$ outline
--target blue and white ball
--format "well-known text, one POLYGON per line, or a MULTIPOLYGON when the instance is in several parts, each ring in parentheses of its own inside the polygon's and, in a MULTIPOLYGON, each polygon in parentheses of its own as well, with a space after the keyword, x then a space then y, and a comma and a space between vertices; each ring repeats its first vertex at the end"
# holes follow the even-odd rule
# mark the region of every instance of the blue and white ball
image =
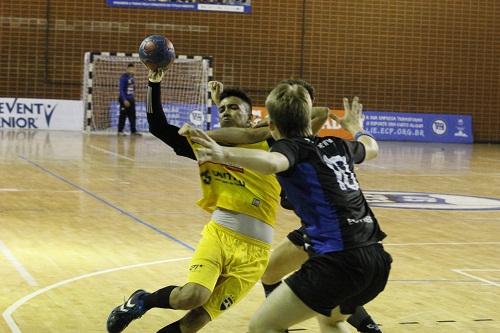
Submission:
POLYGON ((139 47, 139 56, 141 61, 150 69, 155 71, 159 68, 166 69, 170 64, 174 62, 175 58, 175 52, 173 44, 165 36, 159 35, 150 35, 143 40, 139 47))

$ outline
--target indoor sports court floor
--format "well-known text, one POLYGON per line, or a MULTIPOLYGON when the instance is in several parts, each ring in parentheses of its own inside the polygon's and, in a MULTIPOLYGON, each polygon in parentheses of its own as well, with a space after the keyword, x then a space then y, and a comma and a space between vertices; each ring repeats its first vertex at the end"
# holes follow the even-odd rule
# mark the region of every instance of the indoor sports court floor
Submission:
MULTIPOLYGON (((0 320, 0 332, 46 333, 105 332, 105 321, 110 310, 136 289, 156 290, 164 285, 185 283, 187 267, 201 229, 210 216, 194 205, 200 194, 196 165, 190 160, 176 157, 170 148, 151 136, 135 138, 110 135, 88 135, 77 132, 60 132, 0 130, 0 310, 4 316, 0 320)), ((379 158, 358 167, 358 177, 388 237, 384 243, 394 258, 393 270, 386 291, 366 307, 387 333, 416 332, 456 332, 499 333, 500 326, 500 145, 456 145, 382 142, 379 158), (383 205, 395 205, 401 208, 384 208, 383 205), (424 209, 407 209, 411 205, 424 209), (476 210, 456 210, 463 207, 476 210)), ((245 332, 250 315, 263 300, 262 287, 256 286, 244 301, 207 327, 204 332, 245 332)), ((126 332, 153 332, 181 316, 181 311, 153 310, 140 320, 131 324, 126 332)), ((282 211, 278 220, 276 242, 299 224, 292 214, 282 211)), ((312 320, 294 327, 300 332, 318 332, 316 322, 312 320)))

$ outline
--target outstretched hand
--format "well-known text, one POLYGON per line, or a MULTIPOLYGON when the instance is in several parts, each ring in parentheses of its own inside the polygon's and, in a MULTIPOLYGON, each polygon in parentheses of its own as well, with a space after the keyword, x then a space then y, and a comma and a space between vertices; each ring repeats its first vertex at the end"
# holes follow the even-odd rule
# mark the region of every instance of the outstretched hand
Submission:
POLYGON ((203 131, 199 129, 194 128, 190 128, 189 130, 182 133, 179 130, 179 134, 184 135, 189 132, 189 139, 193 142, 198 144, 203 147, 195 148, 198 161, 202 163, 210 161, 217 162, 222 162, 225 157, 225 153, 224 148, 215 142, 208 134, 203 131))
POLYGON ((149 70, 148 76, 148 80, 156 83, 161 82, 166 71, 166 68, 159 68, 155 71, 149 70))
POLYGON ((190 125, 191 124, 186 123, 178 130, 178 134, 187 138, 190 139, 191 136, 194 132, 195 128, 190 125))
POLYGON ((352 104, 349 103, 349 99, 344 97, 343 100, 344 111, 344 116, 341 118, 334 114, 329 114, 342 128, 347 130, 351 132, 356 132, 363 128, 363 124, 364 116, 362 112, 363 104, 359 103, 359 99, 357 96, 353 98, 352 104))

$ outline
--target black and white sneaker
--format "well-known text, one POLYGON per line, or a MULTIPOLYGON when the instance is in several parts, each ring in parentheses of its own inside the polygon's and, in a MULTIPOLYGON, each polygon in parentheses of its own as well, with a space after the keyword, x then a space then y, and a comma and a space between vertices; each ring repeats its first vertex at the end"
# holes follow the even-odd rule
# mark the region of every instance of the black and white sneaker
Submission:
POLYGON ((107 323, 107 331, 110 333, 119 333, 123 331, 132 321, 141 317, 147 310, 145 310, 143 297, 150 294, 143 290, 137 290, 121 305, 113 309, 108 318, 107 323))

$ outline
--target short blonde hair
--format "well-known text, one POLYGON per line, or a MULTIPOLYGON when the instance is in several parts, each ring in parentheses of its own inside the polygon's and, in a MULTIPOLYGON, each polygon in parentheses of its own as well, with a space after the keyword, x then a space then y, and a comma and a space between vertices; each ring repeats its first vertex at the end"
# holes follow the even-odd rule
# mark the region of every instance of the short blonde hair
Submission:
POLYGON ((271 119, 275 124, 282 136, 287 137, 307 136, 310 135, 310 122, 312 103, 311 98, 307 90, 302 86, 298 84, 280 83, 271 91, 266 100, 266 105, 271 119))

